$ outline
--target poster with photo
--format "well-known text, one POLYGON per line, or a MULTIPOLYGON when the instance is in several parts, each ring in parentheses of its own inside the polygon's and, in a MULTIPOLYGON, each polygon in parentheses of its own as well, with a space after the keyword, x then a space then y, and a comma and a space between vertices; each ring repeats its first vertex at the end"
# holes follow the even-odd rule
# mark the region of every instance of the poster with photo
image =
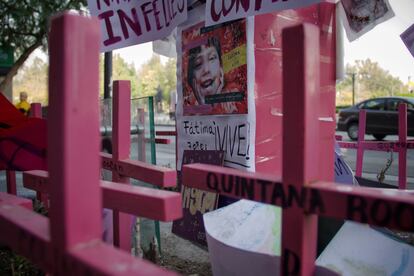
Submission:
POLYGON ((248 110, 247 83, 246 20, 244 19, 208 27, 204 27, 204 22, 200 22, 182 31, 182 64, 183 116, 196 115, 215 115, 238 114, 247 114, 248 110))
POLYGON ((388 1, 389 0, 341 0, 343 17, 345 16, 344 25, 349 41, 353 41, 373 28, 377 25, 393 17, 394 13, 388 1))

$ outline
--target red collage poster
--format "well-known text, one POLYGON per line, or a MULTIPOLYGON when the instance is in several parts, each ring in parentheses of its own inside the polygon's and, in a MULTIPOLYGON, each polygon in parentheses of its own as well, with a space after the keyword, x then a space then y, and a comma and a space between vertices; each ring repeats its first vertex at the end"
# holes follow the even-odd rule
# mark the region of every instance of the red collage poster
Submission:
POLYGON ((224 23, 209 27, 204 27, 204 22, 192 26, 182 32, 182 64, 183 110, 184 116, 193 115, 214 115, 237 114, 247 114, 247 60, 246 37, 246 19, 224 23))

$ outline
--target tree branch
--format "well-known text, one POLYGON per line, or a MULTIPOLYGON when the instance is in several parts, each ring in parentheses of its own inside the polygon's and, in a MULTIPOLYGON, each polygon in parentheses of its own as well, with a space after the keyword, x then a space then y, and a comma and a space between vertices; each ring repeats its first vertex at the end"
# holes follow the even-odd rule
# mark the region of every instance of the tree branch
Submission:
POLYGON ((4 91, 10 84, 14 76, 17 74, 18 70, 24 62, 25 62, 32 52, 42 45, 42 41, 43 40, 39 39, 26 50, 13 65, 3 81, 1 82, 0 83, 0 91, 4 91))

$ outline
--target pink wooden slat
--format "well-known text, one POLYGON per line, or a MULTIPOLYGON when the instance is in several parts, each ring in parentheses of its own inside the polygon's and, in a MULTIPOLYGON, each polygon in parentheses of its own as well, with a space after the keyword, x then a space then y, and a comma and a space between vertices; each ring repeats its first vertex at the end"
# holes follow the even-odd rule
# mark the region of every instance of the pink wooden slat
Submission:
POLYGON ((95 239, 100 240, 102 233, 102 207, 99 183, 100 173, 99 157, 98 153, 100 149, 99 116, 99 53, 100 29, 98 19, 78 16, 66 13, 53 19, 49 39, 50 56, 49 79, 48 151, 48 166, 51 184, 50 203, 51 235, 54 246, 63 252, 77 244, 95 239))
POLYGON ((6 193, 0 192, 0 204, 17 205, 21 206, 27 209, 32 210, 32 201, 28 199, 15 196, 11 195, 6 193))
POLYGON ((23 207, 6 203, 0 202, 0 243, 11 248, 17 253, 27 257, 40 268, 46 271, 50 271, 52 264, 50 261, 50 249, 49 244, 50 240, 49 227, 49 222, 47 218, 23 207))
MULTIPOLYGON (((169 144, 171 143, 171 139, 165 138, 155 138, 155 143, 158 144, 169 144)), ((150 139, 146 139, 146 142, 150 142, 150 139)))
POLYGON ((173 192, 165 191, 142 187, 121 185, 112 182, 102 181, 101 186, 103 189, 103 198, 105 207, 113 209, 119 209, 120 211, 156 220, 167 221, 171 221, 182 217, 181 198, 181 194, 173 192))
POLYGON ((358 136, 358 140, 357 145, 358 143, 356 162, 356 170, 355 175, 359 177, 363 176, 362 175, 363 159, 364 152, 364 148, 360 146, 364 141, 365 137, 366 125, 366 110, 361 109, 359 113, 359 119, 358 136))
MULTIPOLYGON (((399 179, 399 189, 406 189, 407 187, 407 172, 406 174, 407 166, 407 149, 403 148, 399 150, 399 161, 398 165, 399 171, 398 175, 399 179)), ((400 104, 399 107, 399 140, 400 144, 406 144, 407 142, 407 104, 400 104)))
MULTIPOLYGON (((40 103, 32 103, 30 109, 30 115, 31 117, 42 118, 42 108, 40 103)), ((49 206, 48 201, 48 197, 40 192, 36 192, 36 199, 42 202, 44 207, 48 209, 49 206)))
MULTIPOLYGON (((319 159, 320 143, 314 143, 320 139, 318 108, 320 87, 319 64, 319 28, 309 23, 297 26, 286 28, 282 32, 283 56, 283 111, 284 115, 283 122, 283 162, 282 166, 283 178, 283 183, 292 185, 296 188, 300 188, 319 178, 319 164, 323 159, 319 159)), ((297 206, 293 206, 282 213, 282 246, 281 267, 280 271, 281 275, 295 274, 300 275, 314 275, 315 267, 316 252, 317 216, 310 214, 304 214, 302 209, 297 206), (294 259, 299 258, 301 265, 294 259)))
MULTIPOLYGON (((114 183, 102 180, 100 185, 102 189, 103 203, 104 207, 117 210, 134 215, 163 221, 171 221, 182 217, 181 198, 180 193, 126 185, 119 185, 119 183, 114 183)), ((23 173, 23 179, 25 187, 36 191, 40 191, 44 193, 48 193, 49 185, 47 172, 43 171, 29 171, 23 173)), ((29 201, 30 205, 31 207, 31 201, 29 201)))
POLYGON ((16 180, 16 172, 14 171, 6 170, 6 178, 7 192, 10 194, 17 195, 16 180))
POLYGON ((242 172, 237 170, 202 164, 183 165, 183 184, 187 186, 218 193, 236 198, 242 198, 283 207, 285 211, 292 207, 299 207, 303 212, 343 219, 348 219, 370 224, 390 227, 404 231, 414 231, 414 198, 412 194, 395 190, 381 190, 368 188, 339 185, 331 182, 315 182, 308 186, 298 187, 281 183, 280 178, 266 174, 242 172))
MULTIPOLYGON (((131 140, 130 139, 130 126, 131 124, 130 119, 131 115, 130 106, 131 91, 129 81, 114 81, 113 86, 114 86, 113 103, 113 126, 112 141, 113 153, 112 158, 115 160, 129 159, 130 147, 131 140)), ((132 223, 131 215, 114 210, 113 213, 113 221, 114 245, 119 247, 129 252, 131 251, 132 223)), ((112 171, 112 181, 129 185, 130 181, 129 177, 119 174, 118 171, 112 171)))
POLYGON ((410 141, 403 142, 397 141, 398 142, 388 141, 362 141, 358 146, 358 143, 354 142, 344 142, 338 141, 338 144, 341 148, 356 149, 360 146, 361 146, 365 149, 363 150, 381 151, 390 152, 388 151, 399 152, 403 149, 414 149, 414 142, 410 142, 410 141))
POLYGON ((113 171, 115 171, 119 174, 123 175, 151 184, 161 187, 176 187, 176 171, 172 169, 145 163, 145 162, 128 159, 118 161, 114 161, 111 154, 105 153, 101 153, 102 164, 102 168, 113 171))
POLYGON ((42 118, 42 108, 40 103, 32 103, 30 109, 30 115, 31 117, 42 118))
POLYGON ((156 135, 159 136, 176 136, 176 131, 156 131, 156 135))
POLYGON ((52 251, 53 248, 50 240, 49 229, 49 222, 47 218, 19 206, 14 206, 0 202, 0 243, 9 246, 16 252, 30 259, 30 261, 46 272, 52 272, 58 275, 176 275, 175 273, 167 271, 152 264, 146 261, 136 258, 125 252, 114 250, 114 248, 98 240, 94 240, 76 245, 67 252, 60 254, 55 254, 60 251, 52 251))

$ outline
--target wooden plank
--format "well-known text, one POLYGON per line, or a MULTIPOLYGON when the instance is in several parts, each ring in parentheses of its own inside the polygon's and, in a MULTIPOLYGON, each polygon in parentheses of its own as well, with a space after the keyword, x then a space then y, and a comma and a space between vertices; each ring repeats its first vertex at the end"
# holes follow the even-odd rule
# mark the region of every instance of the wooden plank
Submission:
POLYGON ((314 214, 342 219, 347 219, 379 226, 388 227, 403 231, 414 231, 414 196, 406 192, 394 190, 381 190, 369 188, 346 186, 330 182, 315 182, 310 185, 298 188, 293 185, 287 185, 282 183, 279 178, 270 175, 244 172, 216 166, 200 164, 183 165, 183 184, 188 186, 237 198, 241 198, 274 205, 287 209, 293 207, 301 208, 303 213, 314 214))
MULTIPOLYGON (((163 221, 171 221, 182 217, 181 198, 180 193, 152 189, 143 187, 124 185, 117 183, 106 181, 100 181, 100 187, 102 188, 103 204, 105 208, 115 209, 132 215, 163 221)), ((49 189, 48 172, 37 170, 35 171, 28 171, 23 173, 24 187, 37 191, 41 191, 47 194, 49 189)))
POLYGON ((32 210, 32 201, 29 199, 24 198, 15 196, 7 193, 0 192, 0 204, 4 204, 15 205, 21 206, 27 209, 32 210))
POLYGON ((65 250, 79 243, 101 238, 102 232, 102 207, 99 183, 100 173, 99 157, 100 145, 99 120, 99 52, 100 31, 98 19, 76 16, 72 14, 54 17, 49 38, 50 42, 49 95, 48 137, 48 165, 51 183, 57 183, 50 186, 51 206, 49 214, 51 221, 51 234, 53 245, 61 250, 65 250), (74 43, 69 47, 67 41, 74 43))
MULTIPOLYGON (((320 53, 319 46, 319 27, 309 24, 285 28, 282 32, 283 45, 290 45, 283 48, 283 111, 284 115, 283 122, 283 153, 282 176, 284 184, 299 189, 320 177, 319 170, 319 164, 324 158, 319 156, 320 150, 320 143, 313 143, 317 141, 321 141, 318 116, 320 95, 319 57, 320 53)), ((317 239, 317 217, 312 214, 305 214, 299 206, 293 205, 282 212, 282 231, 283 235, 281 253, 281 275, 313 275, 315 271, 315 266, 317 239)))
POLYGON ((113 171, 125 176, 161 187, 176 187, 176 171, 172 169, 154 165, 139 161, 135 160, 127 159, 126 160, 114 161, 111 154, 105 153, 101 153, 102 164, 102 168, 113 171))

